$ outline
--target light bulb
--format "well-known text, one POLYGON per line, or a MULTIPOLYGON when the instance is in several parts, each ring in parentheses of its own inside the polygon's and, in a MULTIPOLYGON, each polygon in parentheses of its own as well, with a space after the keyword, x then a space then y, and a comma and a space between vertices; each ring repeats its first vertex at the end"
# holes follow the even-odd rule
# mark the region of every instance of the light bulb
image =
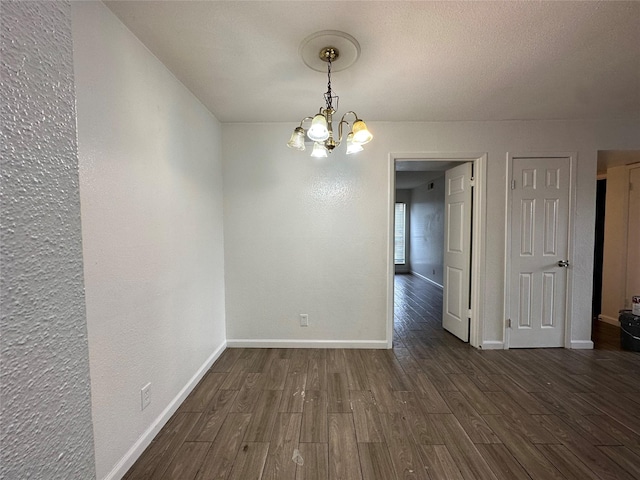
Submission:
POLYGON ((305 149, 304 139, 305 135, 304 129, 301 127, 297 127, 293 132, 291 137, 287 145, 290 148, 295 149, 300 151, 304 151, 305 149))
POLYGON ((312 140, 316 142, 321 142, 326 140, 329 136, 329 131, 327 125, 327 121, 324 115, 319 113, 314 116, 311 125, 307 133, 308 137, 312 140))
POLYGON ((373 136, 368 130, 365 122, 358 118, 353 125, 353 135, 354 133, 353 141, 362 145, 367 143, 372 140, 373 136))
POLYGON ((327 157, 328 156, 328 152, 326 146, 322 143, 316 142, 315 141, 313 150, 311 154, 312 157, 321 158, 327 157))
POLYGON ((346 140, 347 144, 346 150, 346 154, 350 154, 358 152, 364 150, 364 149, 361 144, 354 141, 353 139, 354 135, 351 131, 347 136, 346 140))

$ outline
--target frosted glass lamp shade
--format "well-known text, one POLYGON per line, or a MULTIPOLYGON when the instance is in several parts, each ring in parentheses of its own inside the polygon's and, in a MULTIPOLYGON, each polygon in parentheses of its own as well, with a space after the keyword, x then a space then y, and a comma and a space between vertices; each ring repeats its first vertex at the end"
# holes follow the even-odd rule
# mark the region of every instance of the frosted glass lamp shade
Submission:
POLYGON ((321 142, 326 140, 329 136, 329 132, 325 116, 319 113, 315 115, 313 119, 310 127, 307 133, 308 137, 315 142, 321 142))
POLYGON ((354 124, 352 129, 353 133, 353 141, 362 145, 367 143, 372 140, 373 136, 368 130, 366 125, 364 121, 357 119, 354 124))
POLYGON ((353 138, 354 136, 353 132, 350 132, 347 136, 346 140, 347 144, 346 150, 346 154, 350 154, 358 152, 364 150, 364 149, 360 143, 354 142, 353 138))
POLYGON ((316 142, 315 144, 314 142, 314 147, 312 152, 310 156, 318 158, 323 158, 328 156, 328 152, 326 147, 324 144, 316 142))
POLYGON ((305 146, 304 142, 305 134, 303 127, 297 127, 292 134, 291 138, 287 144, 288 147, 294 149, 301 151, 305 151, 305 146))

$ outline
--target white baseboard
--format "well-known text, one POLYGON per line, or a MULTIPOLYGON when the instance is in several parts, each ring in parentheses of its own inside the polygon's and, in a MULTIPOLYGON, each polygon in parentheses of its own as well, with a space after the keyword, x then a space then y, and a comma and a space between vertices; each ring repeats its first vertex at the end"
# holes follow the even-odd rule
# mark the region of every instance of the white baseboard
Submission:
POLYGON ((104 479, 105 480, 117 480, 122 478, 144 451, 190 393, 196 386, 213 364, 220 356, 227 346, 225 341, 205 362, 157 418, 153 422, 149 427, 133 445, 129 450, 104 479))
POLYGON ((593 349, 594 345, 593 341, 588 341, 584 340, 582 341, 571 341, 570 344, 570 348, 573 349, 593 349))
POLYGON ((505 348, 505 346, 504 342, 500 341, 483 341, 481 345, 481 349, 486 350, 501 350, 505 348))
POLYGON ((443 289, 443 285, 441 285, 434 281, 414 271, 411 271, 410 273, 440 288, 441 289, 443 289))
POLYGON ((618 318, 615 318, 600 314, 598 318, 602 322, 618 326, 619 327, 620 326, 618 318))
POLYGON ((387 340, 294 340, 272 339, 227 339, 227 346, 230 348, 320 348, 367 349, 389 349, 387 340))

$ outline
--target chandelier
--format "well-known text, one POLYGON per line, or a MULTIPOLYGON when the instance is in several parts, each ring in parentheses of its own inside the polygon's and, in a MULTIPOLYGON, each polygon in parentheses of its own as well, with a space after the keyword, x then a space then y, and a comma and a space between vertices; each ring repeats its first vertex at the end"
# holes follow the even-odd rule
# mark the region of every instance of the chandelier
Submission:
MULTIPOLYGON (((338 58, 340 54, 339 49, 330 45, 321 49, 319 53, 319 58, 326 63, 328 83, 327 81, 327 90, 324 94, 325 107, 320 107, 319 112, 313 116, 303 118, 292 134, 287 146, 300 151, 305 151, 305 138, 314 142, 311 157, 325 157, 343 142, 343 133, 347 131, 346 140, 346 154, 352 154, 363 150, 363 145, 371 141, 373 137, 363 120, 353 111, 346 112, 341 118, 338 124, 338 134, 336 139, 333 128, 333 115, 337 112, 339 98, 332 90, 331 77, 332 65, 338 58), (303 128, 306 123, 308 128, 303 128)), ((326 32, 336 34, 341 32, 326 32)))

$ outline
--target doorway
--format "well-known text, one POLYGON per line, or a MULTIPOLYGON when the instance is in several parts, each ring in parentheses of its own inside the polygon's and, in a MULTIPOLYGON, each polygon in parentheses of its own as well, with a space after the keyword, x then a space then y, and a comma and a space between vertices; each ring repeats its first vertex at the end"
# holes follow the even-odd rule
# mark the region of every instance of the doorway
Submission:
POLYGON ((483 303, 484 281, 485 235, 486 213, 485 205, 486 201, 486 169, 487 155, 483 153, 428 153, 418 154, 390 154, 389 163, 389 203, 388 226, 388 292, 387 296, 388 314, 388 327, 387 331, 388 347, 392 348, 394 313, 393 309, 395 268, 394 261, 394 222, 396 179, 396 172, 399 164, 404 171, 419 171, 432 170, 439 168, 443 171, 452 166, 463 163, 472 162, 474 175, 473 182, 473 224, 471 249, 474 253, 472 258, 470 271, 472 279, 470 283, 471 299, 469 311, 469 343, 476 348, 496 348, 496 345, 486 345, 482 340, 483 314, 483 303))

